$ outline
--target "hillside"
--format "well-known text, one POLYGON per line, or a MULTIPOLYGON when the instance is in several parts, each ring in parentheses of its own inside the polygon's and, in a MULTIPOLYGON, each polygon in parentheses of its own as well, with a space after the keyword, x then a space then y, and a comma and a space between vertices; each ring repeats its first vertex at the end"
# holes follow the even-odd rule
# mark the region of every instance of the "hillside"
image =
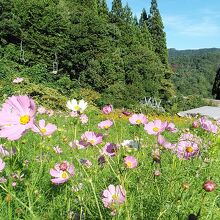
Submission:
POLYGON ((179 93, 185 96, 192 95, 200 95, 207 98, 207 97, 212 98, 212 89, 216 74, 217 69, 220 67, 220 49, 214 48, 209 49, 187 50, 183 50, 169 49, 169 61, 175 73, 173 79, 178 93, 179 93))

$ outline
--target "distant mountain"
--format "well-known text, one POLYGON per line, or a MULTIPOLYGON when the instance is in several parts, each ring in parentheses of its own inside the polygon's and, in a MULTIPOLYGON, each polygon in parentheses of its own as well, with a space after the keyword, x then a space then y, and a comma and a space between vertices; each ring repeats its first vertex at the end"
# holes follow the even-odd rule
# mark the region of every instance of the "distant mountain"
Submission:
POLYGON ((212 89, 216 74, 217 71, 220 66, 220 49, 216 48, 209 48, 194 50, 178 50, 171 48, 169 51, 169 61, 173 69, 174 73, 173 80, 177 90, 177 92, 185 96, 190 95, 200 95, 206 98, 212 98, 212 89))

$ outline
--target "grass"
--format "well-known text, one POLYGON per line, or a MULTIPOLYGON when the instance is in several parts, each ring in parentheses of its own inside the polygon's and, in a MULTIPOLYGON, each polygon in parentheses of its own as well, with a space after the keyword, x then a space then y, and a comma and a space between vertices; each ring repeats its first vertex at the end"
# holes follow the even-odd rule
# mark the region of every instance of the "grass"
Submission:
MULTIPOLYGON (((59 129, 50 137, 42 137, 30 131, 17 141, 7 141, 1 138, 0 143, 8 149, 17 148, 17 153, 12 156, 3 158, 6 164, 1 176, 7 177, 7 182, 0 184, 0 202, 1 206, 0 219, 84 219, 127 219, 178 220, 187 219, 190 214, 196 214, 200 211, 200 220, 220 219, 220 202, 219 189, 209 193, 205 192, 202 187, 204 181, 211 179, 219 185, 220 149, 220 140, 219 135, 212 135, 200 129, 191 129, 191 120, 172 117, 158 116, 162 120, 173 121, 180 130, 177 134, 165 133, 166 138, 176 143, 180 135, 188 129, 195 134, 203 139, 200 156, 189 160, 180 160, 176 155, 165 149, 161 149, 161 163, 155 163, 152 159, 152 151, 156 146, 156 138, 147 134, 142 127, 131 126, 127 117, 117 112, 108 116, 102 115, 97 111, 88 111, 89 123, 83 126, 80 122, 64 113, 51 117, 38 115, 38 119, 44 118, 48 122, 56 124, 59 129), (102 132, 96 125, 101 121, 108 117, 114 121, 114 125, 109 131, 105 132, 106 136, 103 143, 99 145, 80 150, 68 147, 69 142, 79 138, 87 130, 98 132, 102 132), (101 192, 111 184, 123 186, 126 190, 126 202, 117 208, 117 215, 111 216, 111 210, 104 207, 101 198, 101 192), (98 165, 98 158, 103 147, 108 142, 121 143, 127 139, 135 139, 140 141, 141 147, 137 150, 120 147, 119 151, 115 157, 109 158, 104 166, 98 165), (49 171, 55 164, 66 160, 75 166, 75 175, 66 183, 58 186, 52 185, 49 171), (138 161, 138 167, 134 169, 126 169, 123 164, 123 157, 128 155, 136 157, 138 161), (90 160, 93 164, 89 169, 79 162, 82 158, 90 160), (25 174, 22 181, 13 178, 12 173, 25 174), (53 151, 54 146, 60 146, 64 152, 59 155, 53 151), (153 174, 155 170, 160 170, 161 175, 156 178, 153 174), (206 145, 210 140, 211 142, 206 151, 206 145), (13 182, 17 183, 16 187, 11 186, 13 182), (187 183, 189 187, 182 187, 187 183)), ((148 116, 152 121, 156 116, 148 116)))

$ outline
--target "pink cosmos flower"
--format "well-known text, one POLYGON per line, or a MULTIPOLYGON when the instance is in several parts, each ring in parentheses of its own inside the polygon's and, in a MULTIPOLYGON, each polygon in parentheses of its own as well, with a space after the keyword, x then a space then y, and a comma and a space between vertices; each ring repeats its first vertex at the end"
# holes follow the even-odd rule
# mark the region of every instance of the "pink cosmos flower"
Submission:
POLYGON ((86 114, 83 114, 80 116, 80 120, 82 124, 86 124, 88 122, 88 118, 86 114))
POLYGON ((165 139, 162 135, 158 135, 157 143, 167 149, 174 149, 176 146, 176 144, 172 144, 165 139))
POLYGON ((124 163, 126 167, 127 168, 131 169, 136 168, 138 163, 137 162, 136 158, 132 156, 128 156, 124 158, 124 163))
POLYGON ((38 113, 41 114, 46 114, 47 110, 42 106, 39 106, 37 110, 38 113))
POLYGON ((119 146, 115 144, 111 143, 106 143, 106 144, 103 149, 104 150, 102 150, 104 155, 107 155, 111 157, 115 156, 119 148, 119 146))
POLYGON ((203 129, 209 132, 216 134, 218 131, 218 127, 212 123, 213 122, 209 120, 204 117, 203 116, 200 120, 201 125, 203 129))
POLYGON ((69 146, 72 148, 83 149, 87 147, 85 146, 83 141, 81 141, 75 140, 77 141, 73 141, 69 143, 69 146))
POLYGON ((148 134, 157 135, 158 135, 164 131, 167 125, 167 123, 165 122, 160 121, 162 120, 156 120, 152 122, 149 122, 149 123, 145 125, 144 129, 146 130, 148 134))
POLYGON ((100 155, 98 159, 98 164, 100 165, 104 165, 106 163, 106 159, 104 155, 100 155))
POLYGON ((98 124, 98 126, 101 130, 102 129, 108 130, 113 124, 114 123, 110 120, 106 120, 101 122, 98 124))
POLYGON ((134 125, 146 124, 147 123, 147 119, 145 115, 143 114, 133 114, 129 119, 130 123, 134 125))
POLYGON ((79 116, 78 112, 76 111, 72 111, 71 113, 70 111, 70 116, 74 118, 79 116))
POLYGON ((102 141, 103 136, 102 134, 98 134, 94 132, 88 131, 87 131, 81 136, 81 140, 85 142, 85 146, 91 145, 94 146, 101 143, 102 141))
POLYGON ((8 180, 4 177, 1 177, 0 179, 0 183, 6 183, 7 181, 8 180))
POLYGON ((53 146, 53 150, 54 150, 56 154, 61 154, 63 152, 61 148, 59 146, 55 146, 54 148, 53 146))
POLYGON ((113 111, 113 107, 110 103, 109 105, 105 105, 102 110, 103 113, 105 114, 109 114, 113 111))
POLYGON ((0 172, 2 172, 5 167, 5 163, 0 157, 0 172))
POLYGON ((130 116, 131 114, 131 112, 127 111, 122 111, 122 114, 126 116, 130 116))
POLYGON ((182 159, 186 159, 186 160, 196 156, 199 154, 199 148, 197 143, 189 141, 180 141, 177 146, 177 156, 182 159))
POLYGON ((18 77, 14 79, 13 82, 14 84, 18 84, 22 82, 24 79, 19 77, 18 77))
POLYGON ((35 114, 36 112, 36 107, 34 101, 27 96, 12 96, 7 99, 5 103, 4 103, 0 112, 0 137, 9 139, 10 140, 17 140, 29 129, 33 127, 35 114))
POLYGON ((50 117, 54 115, 54 111, 51 109, 47 110, 46 111, 46 112, 48 115, 50 117))
POLYGON ((55 132, 57 129, 56 125, 49 123, 47 125, 45 124, 45 120, 43 119, 39 121, 39 126, 34 125, 32 129, 34 132, 38 133, 42 136, 48 136, 55 132))
POLYGON ((51 180, 53 184, 58 185, 68 181, 68 179, 74 175, 74 166, 69 164, 67 161, 65 161, 61 163, 57 163, 53 169, 50 169, 50 175, 55 178, 51 179, 51 180))
POLYGON ((121 185, 113 186, 115 185, 109 185, 108 188, 103 191, 102 196, 102 201, 105 207, 108 208, 114 209, 116 207, 124 203, 126 198, 126 192, 121 185))
POLYGON ((88 168, 90 168, 92 166, 92 162, 90 160, 84 159, 80 159, 80 163, 87 167, 88 168))
POLYGON ((176 128, 174 123, 167 123, 167 125, 165 129, 171 132, 171 133, 175 133, 178 132, 178 129, 176 128))
POLYGON ((0 155, 3 156, 9 156, 10 155, 9 151, 4 148, 3 145, 0 144, 0 155))

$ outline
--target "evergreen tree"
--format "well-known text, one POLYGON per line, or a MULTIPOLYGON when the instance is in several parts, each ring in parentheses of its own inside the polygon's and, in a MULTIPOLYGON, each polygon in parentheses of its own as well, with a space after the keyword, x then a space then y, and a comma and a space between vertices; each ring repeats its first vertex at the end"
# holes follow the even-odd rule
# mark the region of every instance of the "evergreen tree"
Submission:
POLYGON ((167 68, 168 66, 168 52, 166 44, 166 36, 164 31, 163 30, 164 28, 161 16, 157 6, 157 0, 152 0, 151 2, 150 13, 148 21, 148 25, 150 33, 152 37, 154 48, 155 52, 159 55, 161 61, 167 68))
POLYGON ((139 21, 140 28, 141 27, 145 26, 144 25, 144 23, 147 23, 148 17, 147 13, 145 9, 145 7, 142 11, 139 21))
POLYGON ((98 0, 98 7, 99 15, 106 18, 108 17, 108 9, 107 5, 106 0, 98 0))
POLYGON ((124 13, 123 12, 123 8, 121 0, 113 0, 112 5, 112 9, 110 14, 111 20, 114 23, 120 22, 123 17, 124 13))
POLYGON ((220 68, 219 68, 216 75, 214 83, 212 90, 212 95, 215 96, 216 99, 220 100, 220 68))

